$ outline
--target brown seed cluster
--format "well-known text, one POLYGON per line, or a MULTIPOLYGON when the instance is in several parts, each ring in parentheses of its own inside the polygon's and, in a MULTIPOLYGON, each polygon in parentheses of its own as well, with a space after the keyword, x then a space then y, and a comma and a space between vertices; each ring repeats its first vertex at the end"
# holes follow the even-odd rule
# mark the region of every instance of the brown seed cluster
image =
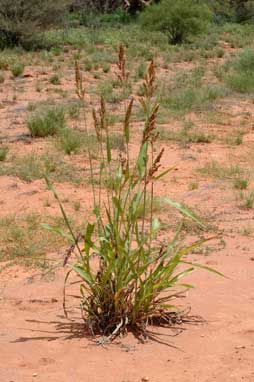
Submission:
POLYGON ((97 113, 95 109, 92 110, 93 119, 94 123, 95 132, 96 132, 97 139, 100 143, 102 140, 102 130, 108 129, 107 128, 107 115, 105 102, 103 97, 101 97, 100 103, 100 107, 97 113))
POLYGON ((146 126, 143 132, 143 143, 147 142, 154 143, 157 139, 159 135, 159 134, 156 130, 156 119, 159 108, 159 104, 155 104, 150 113, 147 120, 146 126))
POLYGON ((120 82, 123 83, 127 82, 129 75, 129 74, 126 70, 126 65, 125 50, 123 45, 121 44, 119 47, 118 57, 118 61, 117 66, 119 71, 117 74, 117 76, 120 82))
POLYGON ((163 148, 162 148, 159 153, 156 157, 149 170, 148 171, 148 175, 146 181, 148 183, 152 180, 153 180, 154 175, 155 175, 161 166, 161 159, 165 149, 163 148))
POLYGON ((80 100, 84 100, 85 94, 85 89, 83 85, 83 81, 82 72, 81 74, 80 66, 78 61, 75 61, 75 77, 76 93, 77 95, 80 100))
POLYGON ((150 64, 147 72, 144 79, 145 80, 143 85, 144 87, 144 93, 146 98, 150 100, 154 95, 155 89, 155 81, 156 77, 154 61, 152 60, 150 64))

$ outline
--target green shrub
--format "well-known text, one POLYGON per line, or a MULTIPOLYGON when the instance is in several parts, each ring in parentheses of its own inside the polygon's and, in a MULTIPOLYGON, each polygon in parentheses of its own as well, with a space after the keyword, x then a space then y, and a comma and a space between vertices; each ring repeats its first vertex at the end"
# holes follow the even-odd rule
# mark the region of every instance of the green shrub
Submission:
POLYGON ((76 153, 81 146, 82 144, 80 133, 72 129, 66 129, 63 129, 60 134, 60 145, 62 149, 65 153, 69 155, 72 153, 76 153))
POLYGON ((250 76, 246 73, 236 73, 232 75, 227 77, 226 80, 227 84, 234 90, 241 93, 245 93, 252 92, 254 89, 254 80, 253 76, 250 76))
POLYGON ((204 31, 210 18, 210 13, 209 9, 205 4, 197 3, 193 4, 193 0, 162 0, 162 1, 149 7, 148 6, 142 14, 141 12, 140 20, 142 27, 151 29, 152 30, 160 31, 166 34, 170 43, 175 44, 182 43, 189 40, 192 35, 196 35, 204 31))
POLYGON ((225 72, 222 74, 226 82, 232 89, 241 93, 250 92, 254 92, 254 50, 247 49, 240 53, 240 54, 235 60, 229 63, 225 68, 225 72))
POLYGON ((225 53, 223 48, 218 47, 216 50, 216 55, 218 58, 222 58, 223 57, 225 53))
POLYGON ((234 61, 233 65, 236 70, 240 72, 242 72, 253 73, 254 69, 254 51, 250 49, 247 49, 240 53, 240 54, 238 58, 234 61))
POLYGON ((10 67, 11 72, 14 77, 18 77, 22 76, 25 68, 24 64, 20 63, 16 63, 14 64, 10 67))
POLYGON ((56 134, 65 127, 65 117, 63 109, 60 107, 54 107, 50 108, 43 108, 38 110, 27 119, 27 126, 30 132, 33 137, 44 137, 54 135, 56 134))
POLYGON ((249 180, 249 179, 237 177, 237 178, 234 179, 234 188, 238 190, 244 190, 248 188, 249 180))
POLYGON ((110 65, 108 63, 104 63, 102 66, 102 69, 104 73, 108 73, 110 70, 110 65))
POLYGON ((55 74, 53 75, 49 78, 49 82, 54 85, 59 85, 61 83, 59 75, 55 74))

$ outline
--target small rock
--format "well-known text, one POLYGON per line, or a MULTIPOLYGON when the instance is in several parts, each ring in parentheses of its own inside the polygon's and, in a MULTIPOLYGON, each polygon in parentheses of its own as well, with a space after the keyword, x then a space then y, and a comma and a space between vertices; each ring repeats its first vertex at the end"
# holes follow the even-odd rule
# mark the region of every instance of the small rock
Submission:
POLYGON ((33 377, 37 377, 38 374, 37 373, 33 373, 33 377))
POLYGON ((235 346, 235 349, 245 349, 245 346, 243 345, 239 345, 235 346))
POLYGON ((144 377, 140 380, 143 382, 148 382, 149 381, 149 377, 144 377))

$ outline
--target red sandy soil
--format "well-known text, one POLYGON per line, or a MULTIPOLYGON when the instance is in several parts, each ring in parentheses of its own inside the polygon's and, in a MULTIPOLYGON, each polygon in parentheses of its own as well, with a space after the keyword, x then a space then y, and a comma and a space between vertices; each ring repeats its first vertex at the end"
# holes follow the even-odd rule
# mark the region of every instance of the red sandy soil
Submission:
MULTIPOLYGON (((228 277, 224 278, 204 271, 198 271, 188 278, 197 286, 180 304, 192 307, 192 314, 201 316, 205 322, 198 324, 184 324, 182 333, 178 335, 168 330, 154 329, 162 335, 157 338, 168 345, 153 341, 142 344, 131 335, 104 346, 94 343, 92 339, 84 336, 78 310, 72 307, 71 322, 64 317, 62 309, 62 291, 64 276, 64 270, 58 270, 53 278, 41 278, 38 270, 28 270, 17 266, 7 269, 0 277, 0 382, 7 382, 103 382, 137 382, 141 381, 160 382, 229 382, 254 382, 254 267, 253 236, 243 236, 240 232, 245 227, 254 228, 253 211, 238 208, 234 191, 227 181, 210 179, 196 174, 194 170, 212 160, 216 160, 225 165, 233 163, 249 167, 249 153, 253 152, 254 135, 252 130, 253 106, 251 102, 228 99, 219 105, 225 116, 225 125, 217 124, 202 120, 202 116, 190 115, 198 127, 222 137, 239 126, 239 122, 244 120, 247 131, 242 146, 229 146, 222 142, 216 141, 210 144, 199 144, 182 147, 174 143, 167 145, 163 166, 177 164, 177 169, 159 185, 158 193, 175 198, 197 209, 207 219, 208 223, 219 228, 223 233, 224 245, 217 241, 209 253, 192 255, 191 259, 215 268, 228 277), (198 179, 199 188, 190 192, 187 184, 198 179)), ((41 180, 26 183, 16 178, 4 176, 0 178, 0 216, 6 216, 11 212, 18 215, 33 211, 48 215, 58 213, 57 205, 41 180), (50 197, 50 206, 44 207, 44 200, 50 197)), ((25 120, 27 103, 36 96, 32 86, 34 78, 38 75, 28 68, 32 76, 18 81, 16 85, 25 87, 16 102, 10 101, 13 91, 1 93, 3 107, 0 111, 1 125, 1 134, 14 140, 10 145, 10 152, 40 152, 44 146, 43 140, 24 142, 15 140, 18 135, 26 133, 25 120)), ((60 196, 77 198, 83 206, 80 213, 90 208, 90 191, 87 185, 78 187, 68 184, 56 185, 60 196)), ((70 90, 73 77, 69 76, 69 82, 62 85, 70 90)), ((41 93, 40 100, 47 98, 48 93, 41 93)), ((84 168, 83 158, 75 159, 84 168)), ((166 217, 170 223, 171 216, 170 211, 166 217)))
POLYGON ((152 341, 142 344, 130 335, 110 345, 98 345, 82 335, 82 324, 78 318, 78 312, 73 312, 74 322, 64 319, 61 305, 62 295, 63 273, 58 273, 54 281, 29 278, 27 272, 12 268, 12 276, 1 280, 1 324, 0 349, 1 355, 0 373, 2 382, 21 381, 61 382, 78 381, 137 382, 147 377, 152 382, 170 381, 177 382, 208 382, 212 381, 225 382, 254 381, 254 375, 254 295, 253 291, 254 273, 254 262, 251 258, 251 252, 241 250, 245 243, 233 238, 227 241, 227 249, 210 255, 205 264, 216 266, 230 278, 221 278, 205 272, 198 272, 190 277, 197 287, 183 303, 192 305, 192 313, 201 315, 207 322, 193 325, 184 325, 184 331, 176 336, 170 330, 158 330, 162 335, 158 339, 169 344, 165 345, 152 341))

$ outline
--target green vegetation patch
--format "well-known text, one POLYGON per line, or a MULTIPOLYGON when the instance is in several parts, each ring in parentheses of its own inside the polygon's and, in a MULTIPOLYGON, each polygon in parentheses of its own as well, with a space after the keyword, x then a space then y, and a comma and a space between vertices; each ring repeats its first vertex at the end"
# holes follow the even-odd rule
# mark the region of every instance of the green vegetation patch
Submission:
POLYGON ((37 179, 42 179, 45 174, 49 174, 52 180, 59 182, 68 182, 76 184, 80 184, 82 182, 82 178, 79 169, 74 167, 69 163, 64 160, 59 154, 46 154, 38 155, 37 153, 33 153, 23 156, 18 156, 14 157, 9 161, 4 163, 4 165, 0 167, 0 175, 4 175, 15 176, 27 182, 30 182, 37 179))
MULTIPOLYGON (((62 262, 60 258, 50 259, 45 256, 51 252, 56 251, 64 247, 68 244, 68 236, 66 233, 66 238, 55 233, 51 233, 47 230, 43 228, 43 224, 49 224, 57 226, 64 232, 65 231, 64 220, 59 217, 43 217, 34 213, 32 213, 24 217, 8 216, 0 218, 0 262, 10 261, 14 263, 32 266, 50 267, 58 262, 62 262)), ((72 224, 76 225, 73 221, 72 224)))
POLYGON ((28 117, 27 122, 27 126, 33 138, 34 137, 42 137, 51 136, 56 134, 65 127, 65 115, 64 111, 62 107, 50 107, 46 108, 43 108, 35 111, 32 115, 28 117))

